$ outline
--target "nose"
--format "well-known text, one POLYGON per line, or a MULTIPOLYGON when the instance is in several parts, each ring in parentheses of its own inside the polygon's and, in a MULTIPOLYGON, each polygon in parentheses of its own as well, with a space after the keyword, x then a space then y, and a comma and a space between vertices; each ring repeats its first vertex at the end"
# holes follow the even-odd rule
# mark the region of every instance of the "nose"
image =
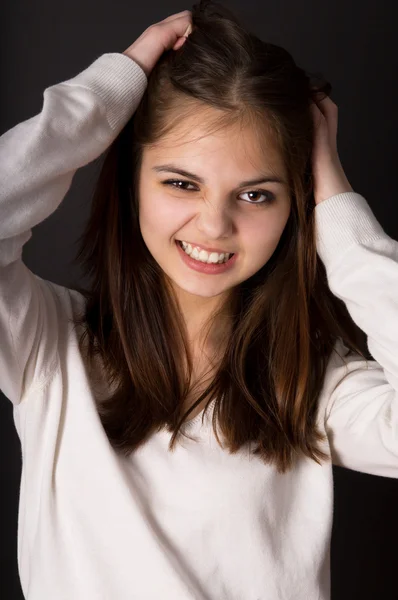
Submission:
POLYGON ((231 213, 231 207, 225 203, 224 204, 207 201, 201 205, 200 210, 197 217, 197 221, 196 225, 198 230, 202 235, 201 237, 209 243, 214 240, 230 239, 234 232, 234 225, 231 213))

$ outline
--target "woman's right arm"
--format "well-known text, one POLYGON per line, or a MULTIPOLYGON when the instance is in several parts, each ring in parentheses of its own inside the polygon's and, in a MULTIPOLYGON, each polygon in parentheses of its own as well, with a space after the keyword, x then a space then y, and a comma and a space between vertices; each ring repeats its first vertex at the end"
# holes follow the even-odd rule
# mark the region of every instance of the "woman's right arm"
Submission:
POLYGON ((69 190, 75 172, 101 155, 114 140, 137 108, 147 86, 147 77, 164 51, 181 47, 191 30, 191 11, 182 11, 148 27, 135 42, 122 53, 107 53, 96 59, 90 66, 73 78, 45 89, 42 113, 17 125, 0 137, 0 388, 14 404, 18 404, 34 385, 43 386, 56 366, 58 347, 58 328, 56 299, 50 283, 33 274, 22 261, 23 246, 32 237, 31 229, 55 211, 69 190))
POLYGON ((75 172, 101 155, 113 141, 136 109, 146 88, 147 78, 143 70, 132 58, 119 53, 107 53, 96 59, 90 66, 73 78, 49 87, 44 92, 43 108, 39 114, 15 126, 0 137, 0 389, 14 404, 18 404, 31 384, 43 381, 52 370, 57 356, 57 316, 54 298, 47 283, 32 273, 22 261, 23 246, 32 237, 32 227, 43 221, 58 208, 69 189, 75 172))

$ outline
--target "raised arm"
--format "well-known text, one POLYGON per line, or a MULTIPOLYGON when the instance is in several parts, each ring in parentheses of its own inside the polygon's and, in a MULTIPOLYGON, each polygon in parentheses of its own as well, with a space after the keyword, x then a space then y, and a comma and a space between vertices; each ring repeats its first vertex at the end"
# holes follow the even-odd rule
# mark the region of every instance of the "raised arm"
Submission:
POLYGON ((44 92, 44 99, 41 113, 15 126, 0 138, 0 388, 14 404, 18 404, 31 386, 44 384, 56 365, 58 345, 58 320, 56 296, 52 284, 31 273, 22 260, 22 247, 31 237, 33 227, 45 219, 57 209, 68 191, 76 170, 100 156, 115 139, 136 109, 147 86, 147 77, 164 51, 180 48, 191 29, 191 12, 186 10, 168 17, 162 21, 149 26, 123 53, 106 53, 95 60, 90 66, 73 78, 49 87, 44 92))
POLYGON ((100 156, 112 142, 134 112, 146 88, 147 78, 143 70, 131 57, 118 53, 107 53, 96 59, 90 66, 73 78, 45 89, 42 109, 39 114, 15 126, 0 137, 0 388, 13 403, 19 403, 27 388, 44 380, 53 367, 57 354, 57 312, 50 284, 34 275, 22 261, 22 246, 32 237, 32 228, 56 210, 69 190, 75 171, 100 156))

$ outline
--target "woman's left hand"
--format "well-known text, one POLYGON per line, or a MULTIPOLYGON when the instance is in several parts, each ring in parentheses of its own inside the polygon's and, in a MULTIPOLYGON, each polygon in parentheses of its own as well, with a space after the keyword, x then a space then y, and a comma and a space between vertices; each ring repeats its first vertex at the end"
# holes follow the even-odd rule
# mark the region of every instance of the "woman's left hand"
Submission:
POLYGON ((311 107, 314 122, 315 130, 312 155, 312 169, 314 181, 314 191, 315 203, 318 204, 330 197, 345 192, 354 192, 345 174, 338 155, 337 144, 338 107, 327 95, 323 100, 312 102, 311 107))

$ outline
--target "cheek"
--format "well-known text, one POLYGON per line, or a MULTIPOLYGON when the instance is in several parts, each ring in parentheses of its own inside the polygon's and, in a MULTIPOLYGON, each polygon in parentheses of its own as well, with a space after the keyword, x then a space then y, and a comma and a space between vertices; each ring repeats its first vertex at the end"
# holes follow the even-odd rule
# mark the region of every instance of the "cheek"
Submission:
POLYGON ((251 226, 246 229, 242 235, 242 243, 247 254, 251 256, 256 263, 263 263, 271 256, 277 246, 283 231, 286 222, 281 223, 280 220, 272 218, 266 218, 264 219, 259 219, 255 222, 251 222, 251 226))
POLYGON ((155 233, 162 237, 171 237, 183 224, 187 212, 179 201, 171 198, 166 195, 154 192, 145 193, 140 196, 139 209, 139 219, 142 235, 155 233))

